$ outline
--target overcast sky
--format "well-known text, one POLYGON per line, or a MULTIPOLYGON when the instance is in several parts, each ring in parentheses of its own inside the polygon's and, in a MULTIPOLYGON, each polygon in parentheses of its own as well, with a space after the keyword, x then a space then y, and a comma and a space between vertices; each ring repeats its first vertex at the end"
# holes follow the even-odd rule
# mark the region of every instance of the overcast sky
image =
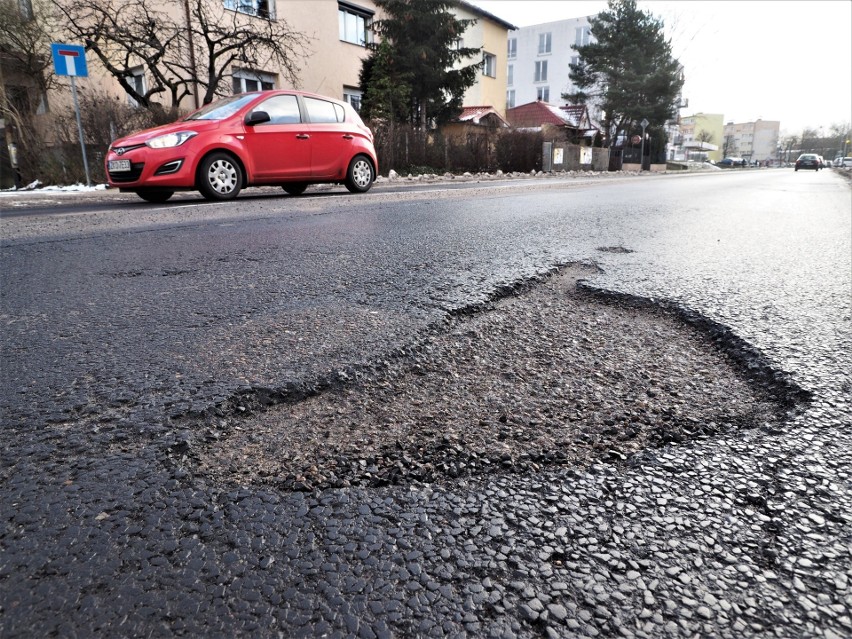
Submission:
MULTIPOLYGON (((780 120, 783 133, 800 133, 804 127, 827 130, 831 125, 852 122, 852 0, 678 0, 638 0, 639 7, 663 20, 672 43, 674 56, 684 65, 686 78, 683 94, 690 105, 680 113, 685 116, 700 112, 724 114, 724 121, 780 120)), ((483 9, 519 27, 596 14, 607 7, 605 0, 467 0, 483 9)))

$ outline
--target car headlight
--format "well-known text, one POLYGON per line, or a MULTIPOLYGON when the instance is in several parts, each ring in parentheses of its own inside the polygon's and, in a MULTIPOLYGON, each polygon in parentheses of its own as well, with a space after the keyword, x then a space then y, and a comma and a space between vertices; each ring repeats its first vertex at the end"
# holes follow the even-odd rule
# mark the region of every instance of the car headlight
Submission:
POLYGON ((151 148, 170 148, 182 145, 186 141, 198 134, 194 131, 178 131, 180 132, 171 133, 152 138, 144 143, 151 148))

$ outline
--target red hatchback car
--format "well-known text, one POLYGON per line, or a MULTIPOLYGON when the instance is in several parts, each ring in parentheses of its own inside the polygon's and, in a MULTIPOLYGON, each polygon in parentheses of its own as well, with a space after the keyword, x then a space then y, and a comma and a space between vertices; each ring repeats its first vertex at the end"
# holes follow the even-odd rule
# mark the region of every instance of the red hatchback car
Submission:
POLYGON ((326 97, 298 91, 273 90, 241 94, 210 104, 175 123, 138 132, 111 143, 105 162, 109 185, 126 192, 134 192, 148 202, 166 202, 177 190, 199 190, 207 200, 233 200, 245 186, 280 185, 290 195, 300 195, 311 183, 343 183, 352 192, 367 192, 374 182, 378 167, 372 134, 349 104, 326 97))

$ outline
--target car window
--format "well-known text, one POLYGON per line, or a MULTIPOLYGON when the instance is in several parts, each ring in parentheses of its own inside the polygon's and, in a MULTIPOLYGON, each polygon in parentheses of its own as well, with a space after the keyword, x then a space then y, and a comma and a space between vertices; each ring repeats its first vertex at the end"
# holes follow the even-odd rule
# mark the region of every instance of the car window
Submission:
POLYGON ((270 121, 266 124, 292 124, 301 122, 301 116, 297 99, 295 95, 277 95, 262 102, 253 110, 258 111, 265 111, 270 115, 270 121))
POLYGON ((248 93, 235 96, 212 103, 193 113, 185 118, 187 120, 217 120, 224 119, 231 116, 257 97, 258 93, 248 93))
POLYGON ((328 101, 305 97, 304 99, 309 119, 311 123, 335 123, 344 121, 344 111, 342 107, 333 103, 328 101))

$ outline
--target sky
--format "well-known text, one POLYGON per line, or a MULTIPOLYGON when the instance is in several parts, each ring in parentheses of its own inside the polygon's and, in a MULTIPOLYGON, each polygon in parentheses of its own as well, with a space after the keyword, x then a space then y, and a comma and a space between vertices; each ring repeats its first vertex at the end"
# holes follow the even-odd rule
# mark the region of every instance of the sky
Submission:
MULTIPOLYGON (((750 122, 759 119, 780 121, 781 133, 800 134, 805 127, 827 133, 832 125, 852 122, 852 0, 638 0, 638 7, 663 20, 673 53, 685 68, 684 98, 689 100, 688 107, 680 111, 682 116, 704 113, 722 114, 725 122, 750 122)), ((512 24, 521 27, 595 14, 607 8, 605 0, 467 0, 473 4, 512 24)))

